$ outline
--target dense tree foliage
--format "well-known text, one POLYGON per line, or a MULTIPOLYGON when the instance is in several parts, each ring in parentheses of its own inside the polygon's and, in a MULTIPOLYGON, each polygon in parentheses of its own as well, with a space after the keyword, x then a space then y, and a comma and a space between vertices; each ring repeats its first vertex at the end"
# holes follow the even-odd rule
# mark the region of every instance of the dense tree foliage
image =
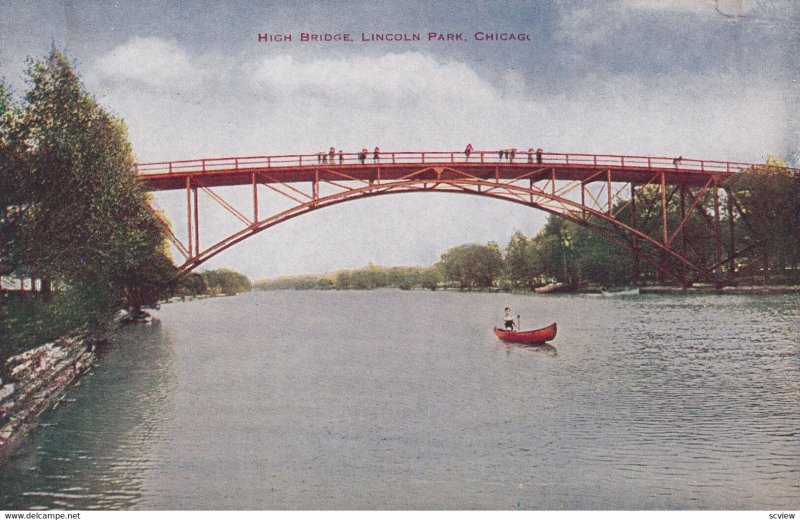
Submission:
POLYGON ((107 113, 84 89, 67 59, 55 49, 45 59, 31 62, 28 69, 29 89, 18 107, 12 106, 4 88, 0 93, 0 105, 4 109, 0 137, 0 188, 2 209, 0 225, 0 272, 40 280, 40 285, 47 290, 52 280, 71 297, 58 299, 83 310, 78 323, 69 320, 69 327, 84 328, 97 326, 118 308, 152 305, 168 293, 177 271, 167 253, 165 238, 150 209, 148 195, 142 190, 134 173, 135 161, 124 124, 107 113))
POLYGON ((241 292, 246 292, 250 290, 252 286, 251 282, 245 275, 233 270, 224 268, 206 271, 199 273, 206 288, 206 294, 215 294, 234 295, 241 292))
POLYGON ((737 226, 741 233, 737 240, 753 243, 754 247, 748 253, 748 257, 761 259, 760 266, 767 280, 771 271, 780 273, 787 267, 796 267, 800 261, 800 177, 795 173, 790 172, 780 160, 771 157, 766 166, 752 168, 741 172, 730 178, 726 186, 729 191, 733 193, 739 206, 738 219, 747 221, 745 225, 737 226))
POLYGON ((13 271, 13 260, 12 251, 14 239, 17 234, 17 223, 22 207, 20 184, 21 169, 15 149, 15 136, 11 135, 10 129, 18 116, 17 109, 12 103, 11 95, 9 89, 0 81, 0 276, 10 275, 13 271))
POLYGON ((531 253, 532 242, 522 233, 518 231, 514 233, 506 247, 503 266, 503 278, 510 283, 511 288, 518 288, 533 287, 538 273, 537 266, 531 253))
POLYGON ((445 282, 453 282, 463 289, 491 287, 503 268, 502 252, 497 244, 491 241, 488 245, 472 244, 458 246, 450 249, 443 254, 438 265, 441 275, 445 282))

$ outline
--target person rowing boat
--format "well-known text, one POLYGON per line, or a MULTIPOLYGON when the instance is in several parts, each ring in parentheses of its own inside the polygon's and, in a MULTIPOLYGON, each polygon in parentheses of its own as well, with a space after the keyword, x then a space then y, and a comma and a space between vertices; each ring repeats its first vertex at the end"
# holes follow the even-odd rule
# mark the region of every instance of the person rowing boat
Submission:
POLYGON ((503 320, 505 329, 513 331, 515 328, 514 316, 512 315, 509 307, 505 307, 505 314, 503 320))

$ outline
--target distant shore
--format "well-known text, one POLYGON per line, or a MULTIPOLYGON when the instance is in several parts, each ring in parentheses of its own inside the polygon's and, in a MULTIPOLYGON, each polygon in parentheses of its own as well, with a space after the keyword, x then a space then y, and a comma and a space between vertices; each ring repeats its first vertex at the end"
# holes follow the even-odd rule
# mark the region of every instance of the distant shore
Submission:
MULTIPOLYGON (((749 295, 767 295, 800 294, 800 285, 784 286, 746 286, 715 288, 711 286, 698 286, 686 288, 671 286, 653 286, 609 288, 593 287, 586 287, 571 291, 551 293, 543 293, 528 289, 520 289, 504 290, 498 287, 470 288, 465 289, 450 287, 440 287, 435 291, 457 292, 496 293, 551 296, 557 294, 616 294, 637 292, 643 294, 683 295, 702 294, 749 295)), ((431 289, 417 287, 408 289, 397 287, 379 287, 360 289, 338 289, 331 287, 298 287, 264 288, 254 287, 251 292, 262 291, 293 291, 320 290, 325 291, 338 290, 364 291, 386 289, 428 291, 431 289)), ((185 300, 213 297, 208 295, 199 295, 194 297, 186 297, 185 300)), ((177 297, 163 303, 180 301, 184 299, 177 297)))
POLYGON ((643 287, 639 289, 640 294, 669 294, 676 295, 699 294, 715 294, 738 295, 771 295, 794 294, 800 294, 800 286, 752 286, 724 287, 720 289, 705 286, 685 288, 665 286, 652 286, 650 287, 643 287))

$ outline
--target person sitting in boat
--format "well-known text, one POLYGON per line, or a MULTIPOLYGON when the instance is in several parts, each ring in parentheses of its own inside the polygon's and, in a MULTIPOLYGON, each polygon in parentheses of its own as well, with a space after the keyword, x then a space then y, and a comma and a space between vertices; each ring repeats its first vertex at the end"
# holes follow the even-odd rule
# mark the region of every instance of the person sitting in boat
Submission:
POLYGON ((513 331, 515 328, 514 316, 511 313, 510 308, 506 307, 505 310, 505 314, 503 320, 505 329, 513 331))

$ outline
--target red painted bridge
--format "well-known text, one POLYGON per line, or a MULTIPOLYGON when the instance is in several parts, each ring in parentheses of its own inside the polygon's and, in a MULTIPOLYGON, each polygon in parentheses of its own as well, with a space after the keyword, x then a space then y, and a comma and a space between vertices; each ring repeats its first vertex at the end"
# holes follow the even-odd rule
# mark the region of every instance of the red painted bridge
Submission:
POLYGON ((734 195, 724 187, 726 179, 736 173, 759 165, 669 157, 601 155, 543 152, 392 152, 344 153, 336 152, 318 154, 234 157, 137 164, 138 174, 149 191, 186 190, 186 236, 182 240, 165 224, 171 240, 184 259, 180 268, 184 273, 256 233, 303 214, 343 202, 388 194, 428 192, 460 193, 495 198, 547 211, 593 230, 625 248, 684 286, 701 281, 721 286, 749 267, 747 255, 757 234, 734 195), (241 229, 208 245, 201 233, 198 191, 206 195, 242 222, 241 229), (248 186, 252 193, 252 203, 243 211, 213 190, 227 186, 248 186), (259 207, 260 193, 264 188, 286 200, 282 209, 267 213, 259 207))

